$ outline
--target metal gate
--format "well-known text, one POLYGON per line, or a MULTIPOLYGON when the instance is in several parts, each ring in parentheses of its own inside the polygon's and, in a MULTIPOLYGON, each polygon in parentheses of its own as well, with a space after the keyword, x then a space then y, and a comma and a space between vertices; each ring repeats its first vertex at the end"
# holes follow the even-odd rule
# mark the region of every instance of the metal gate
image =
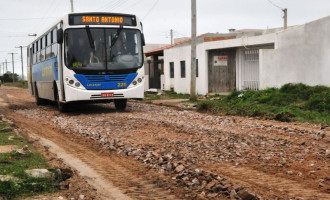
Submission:
POLYGON ((242 84, 244 90, 258 90, 259 88, 259 50, 257 49, 253 49, 255 50, 244 50, 243 52, 243 56, 242 77, 242 84))

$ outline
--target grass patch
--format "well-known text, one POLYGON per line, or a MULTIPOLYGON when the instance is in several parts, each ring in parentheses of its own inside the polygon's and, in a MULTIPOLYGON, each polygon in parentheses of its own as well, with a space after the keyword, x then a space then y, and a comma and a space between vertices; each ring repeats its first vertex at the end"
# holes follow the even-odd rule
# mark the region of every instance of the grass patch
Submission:
POLYGON ((10 127, 8 123, 0 121, 0 145, 16 145, 20 148, 27 145, 30 152, 23 154, 19 154, 15 152, 5 153, 0 153, 0 175, 9 175, 18 178, 18 180, 0 181, 0 197, 4 197, 8 199, 14 199, 19 197, 23 197, 30 196, 42 193, 48 193, 56 191, 59 184, 60 178, 56 177, 57 178, 33 178, 28 176, 25 172, 25 170, 30 169, 49 169, 50 165, 46 161, 42 155, 36 151, 35 147, 28 143, 25 137, 21 136, 17 137, 15 133, 10 127), (7 139, 11 137, 12 140, 7 139))
POLYGON ((13 82, 4 83, 3 85, 5 86, 16 87, 24 89, 28 89, 28 84, 25 80, 24 82, 17 82, 11 83, 13 82))
POLYGON ((279 88, 270 88, 265 90, 255 91, 233 91, 229 96, 218 96, 217 100, 207 100, 199 101, 197 107, 199 111, 210 111, 216 113, 221 113, 230 115, 234 115, 254 117, 260 117, 266 119, 272 119, 280 121, 294 121, 318 123, 322 122, 330 125, 330 88, 323 86, 315 86, 313 87, 302 84, 287 84, 279 88))
POLYGON ((27 179, 22 179, 18 181, 6 181, 0 182, 0 195, 9 199, 13 199, 19 197, 26 197, 40 194, 47 193, 55 192, 58 188, 54 187, 53 180, 48 178, 25 178, 27 179))
POLYGON ((0 154, 0 174, 3 175, 12 175, 19 178, 27 178, 27 177, 24 171, 28 169, 46 169, 50 168, 50 167, 41 154, 37 152, 32 152, 24 155, 20 155, 13 152, 11 153, 6 153, 0 154))
POLYGON ((23 147, 24 145, 28 145, 27 141, 22 137, 17 137, 12 129, 9 127, 8 123, 0 121, 0 145, 16 145, 20 147, 23 147), (11 136, 12 136, 12 140, 7 139, 11 136))
POLYGON ((148 101, 153 100, 158 100, 175 99, 189 99, 190 95, 188 94, 177 93, 172 91, 162 91, 164 92, 160 95, 156 94, 151 94, 145 93, 145 97, 144 99, 148 101))

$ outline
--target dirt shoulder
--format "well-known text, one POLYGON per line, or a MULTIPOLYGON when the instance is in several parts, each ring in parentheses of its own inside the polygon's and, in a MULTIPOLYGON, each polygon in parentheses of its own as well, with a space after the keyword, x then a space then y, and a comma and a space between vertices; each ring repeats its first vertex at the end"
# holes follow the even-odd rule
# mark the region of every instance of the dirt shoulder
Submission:
POLYGON ((329 131, 321 129, 317 126, 309 124, 277 122, 238 117, 216 116, 193 111, 135 102, 130 102, 126 113, 116 113, 112 104, 82 105, 76 105, 72 112, 65 114, 59 113, 53 105, 38 107, 34 105, 33 98, 28 95, 26 90, 8 88, 4 87, 0 91, 4 94, 0 96, 7 105, 7 116, 15 120, 20 126, 29 130, 37 136, 51 141, 98 172, 100 176, 131 198, 136 199, 150 198, 159 199, 169 195, 173 198, 201 199, 206 198, 242 198, 242 193, 249 194, 254 198, 269 199, 279 198, 284 199, 330 199, 329 160, 330 156, 329 147, 330 140, 329 131), (155 187, 157 196, 148 196, 140 190, 149 192, 155 187))

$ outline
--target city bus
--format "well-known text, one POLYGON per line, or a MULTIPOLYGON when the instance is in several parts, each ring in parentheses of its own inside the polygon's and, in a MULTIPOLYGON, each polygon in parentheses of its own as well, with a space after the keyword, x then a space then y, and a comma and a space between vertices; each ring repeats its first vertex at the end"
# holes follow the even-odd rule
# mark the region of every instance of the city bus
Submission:
POLYGON ((71 13, 63 16, 45 31, 38 35, 36 39, 27 46, 27 64, 28 84, 30 93, 34 96, 37 105, 42 105, 46 100, 57 101, 58 108, 61 112, 65 112, 71 103, 78 102, 114 102, 116 110, 121 111, 125 110, 127 103, 127 99, 144 99, 144 62, 143 47, 145 44, 142 24, 136 16, 128 14, 109 13, 101 12, 90 12, 86 13, 71 13))

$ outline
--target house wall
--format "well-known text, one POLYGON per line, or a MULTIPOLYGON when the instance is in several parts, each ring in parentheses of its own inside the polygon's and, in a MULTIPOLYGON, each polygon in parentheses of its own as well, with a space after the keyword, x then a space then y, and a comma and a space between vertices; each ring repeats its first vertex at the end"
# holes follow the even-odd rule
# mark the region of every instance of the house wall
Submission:
POLYGON ((260 50, 260 85, 261 89, 269 87, 280 87, 284 84, 289 83, 303 83, 309 85, 321 85, 330 86, 330 25, 330 16, 293 28, 276 33, 276 41, 274 50, 260 50))
MULTIPOLYGON (((164 89, 169 91, 172 87, 176 93, 190 93, 190 80, 191 80, 190 76, 191 68, 190 70, 191 64, 191 45, 187 45, 183 46, 175 47, 170 49, 164 50, 164 89), (186 61, 186 77, 181 79, 181 70, 180 61, 186 61), (170 62, 174 62, 174 78, 170 78, 170 62)), ((207 52, 203 49, 203 44, 199 44, 196 49, 196 53, 199 65, 199 75, 196 79, 196 94, 206 94, 208 89, 207 88, 208 81, 207 74, 207 58, 207 52)))
MULTIPOLYGON (((149 69, 149 65, 148 60, 146 56, 144 56, 144 69, 145 67, 144 89, 145 91, 149 89, 149 78, 150 74, 149 69)), ((153 49, 159 48, 168 44, 147 44, 143 47, 143 51, 145 52, 149 51, 153 49)))
MULTIPOLYGON (((260 89, 271 87, 280 87, 284 84, 301 82, 310 85, 321 85, 330 86, 330 17, 330 16, 303 25, 291 27, 289 29, 274 33, 250 37, 244 37, 235 39, 201 43, 197 45, 197 58, 199 61, 199 76, 196 80, 196 86, 197 94, 204 95, 208 93, 208 51, 219 49, 237 48, 236 53, 236 89, 242 90, 242 52, 246 49, 259 49, 259 73, 260 89)), ((175 92, 182 93, 190 93, 190 54, 191 52, 190 43, 164 50, 164 82, 165 90, 169 90, 173 87, 175 92), (186 60, 186 78, 180 78, 180 61, 186 60), (174 78, 170 78, 170 62, 174 62, 174 78)))

